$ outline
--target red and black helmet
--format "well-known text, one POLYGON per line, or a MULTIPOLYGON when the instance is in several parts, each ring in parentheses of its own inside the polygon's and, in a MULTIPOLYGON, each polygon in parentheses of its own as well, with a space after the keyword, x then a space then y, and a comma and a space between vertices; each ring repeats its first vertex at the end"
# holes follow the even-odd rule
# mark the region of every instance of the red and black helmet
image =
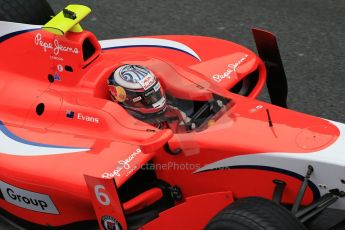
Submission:
POLYGON ((158 116, 164 113, 166 109, 166 96, 156 76, 148 69, 142 66, 126 64, 116 69, 108 79, 108 85, 111 98, 120 104, 130 112, 134 116, 140 119, 150 119, 158 116))

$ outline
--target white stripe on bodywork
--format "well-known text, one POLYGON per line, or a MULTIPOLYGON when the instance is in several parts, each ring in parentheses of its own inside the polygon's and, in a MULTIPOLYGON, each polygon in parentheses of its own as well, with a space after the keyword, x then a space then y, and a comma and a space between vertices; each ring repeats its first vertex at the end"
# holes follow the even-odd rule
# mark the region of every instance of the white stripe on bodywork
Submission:
MULTIPOLYGON (((314 167, 314 171, 311 177, 311 181, 317 185, 324 185, 328 188, 319 187, 321 195, 325 194, 331 189, 336 188, 345 191, 345 184, 341 183, 341 179, 345 179, 345 124, 331 121, 340 131, 340 136, 335 143, 328 147, 319 151, 306 153, 290 153, 280 152, 264 153, 243 155, 227 158, 207 165, 195 171, 194 173, 223 168, 234 166, 248 166, 252 165, 257 166, 264 166, 282 169, 294 172, 304 176, 307 170, 307 166, 310 164, 314 167)), ((345 198, 340 198, 332 207, 345 210, 345 198)))
POLYGON ((153 38, 123 38, 121 39, 117 39, 105 40, 99 41, 100 45, 101 45, 102 49, 129 47, 134 46, 132 47, 139 46, 147 46, 160 47, 164 47, 179 50, 187 53, 193 56, 199 60, 200 61, 202 60, 201 59, 196 52, 189 47, 182 43, 170 40, 165 39, 153 38))
POLYGON ((89 151, 91 149, 87 148, 79 148, 67 147, 36 145, 19 141, 11 138, 5 133, 1 129, 0 134, 0 154, 5 154, 17 156, 43 156, 61 154, 67 154, 72 153, 89 151))
POLYGON ((0 21, 0 37, 16 32, 27 30, 36 29, 40 29, 41 27, 41 25, 34 25, 18 23, 4 21, 0 21))

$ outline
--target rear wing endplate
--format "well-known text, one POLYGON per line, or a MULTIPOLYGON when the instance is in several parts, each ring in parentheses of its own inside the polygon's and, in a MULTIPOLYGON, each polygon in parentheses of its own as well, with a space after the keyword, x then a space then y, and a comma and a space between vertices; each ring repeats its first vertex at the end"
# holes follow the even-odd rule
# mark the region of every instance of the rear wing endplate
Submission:
POLYGON ((83 30, 79 23, 92 11, 89 7, 82 5, 72 4, 70 5, 69 5, 55 16, 48 22, 42 27, 42 29, 58 35, 62 35, 67 32, 69 31, 74 32, 82 32, 83 30))
POLYGON ((100 178, 84 175, 85 180, 89 191, 92 204, 96 214, 100 228, 101 229, 117 229, 125 230, 127 229, 127 225, 124 213, 123 207, 118 196, 116 184, 114 179, 106 179, 100 178))

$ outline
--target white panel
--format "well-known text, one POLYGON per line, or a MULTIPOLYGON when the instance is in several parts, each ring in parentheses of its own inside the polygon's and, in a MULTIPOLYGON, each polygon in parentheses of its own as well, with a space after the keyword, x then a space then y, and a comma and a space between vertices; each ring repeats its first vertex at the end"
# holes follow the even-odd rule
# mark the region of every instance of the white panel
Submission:
POLYGON ((0 37, 1 37, 8 34, 20 31, 27 30, 35 29, 39 29, 42 27, 39 25, 34 25, 18 23, 2 21, 0 21, 0 37))
POLYGON ((156 47, 169 48, 185 52, 193 56, 199 60, 201 61, 201 59, 196 52, 189 47, 182 43, 170 40, 165 39, 151 38, 124 38, 120 39, 116 39, 106 40, 99 41, 100 45, 101 45, 102 49, 113 48, 120 48, 140 46, 151 46, 156 47))

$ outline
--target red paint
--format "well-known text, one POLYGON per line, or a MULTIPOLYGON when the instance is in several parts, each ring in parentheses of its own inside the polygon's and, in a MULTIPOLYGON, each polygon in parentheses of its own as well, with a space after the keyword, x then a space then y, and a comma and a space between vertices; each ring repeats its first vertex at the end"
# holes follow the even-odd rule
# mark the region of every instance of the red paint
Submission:
MULTIPOLYGON (((42 30, 38 30, 21 34, 0 43, 0 119, 13 134, 28 141, 61 146, 91 148, 86 152, 47 156, 17 156, 0 154, 0 180, 19 188, 48 195, 59 211, 59 215, 41 213, 21 208, 0 199, 0 207, 25 220, 39 224, 57 226, 87 220, 99 220, 104 213, 95 208, 95 196, 89 193, 83 175, 114 177, 119 188, 144 164, 150 160, 158 164, 173 162, 205 165, 226 158, 239 155, 282 151, 299 153, 317 151, 331 145, 339 137, 339 130, 329 122, 319 118, 284 109, 256 100, 265 82, 266 70, 262 60, 248 49, 231 42, 213 38, 193 36, 158 36, 154 37, 176 41, 188 46, 198 54, 202 61, 180 51, 150 47, 142 47, 101 50, 96 38, 91 32, 73 33, 69 32, 60 37, 42 30), (132 117, 120 106, 109 100, 109 94, 106 82, 107 78, 118 66, 133 63, 146 66, 156 75, 167 93, 182 99, 199 101, 211 99, 213 92, 231 100, 232 107, 209 127, 199 132, 174 134, 169 130, 161 131, 132 117), (229 93, 229 89, 255 69, 259 71, 258 83, 248 98, 229 93), (77 49, 80 53, 66 52, 55 53, 51 48, 46 50, 34 42, 37 34, 41 35, 38 42, 58 43, 73 50, 77 49), (95 53, 85 62, 82 56, 82 43, 87 37, 95 47, 95 53), (183 151, 180 155, 172 156, 163 151, 162 147, 169 139, 171 147, 180 147, 183 151), (45 103, 45 111, 40 117, 36 113, 36 106, 40 103, 45 103), (130 168, 121 168, 120 172, 115 171, 123 159, 129 161, 130 168), (58 74, 61 80, 49 83, 48 74, 58 74), (310 129, 321 141, 313 144, 309 138, 310 129), (270 129, 265 109, 269 109, 274 126, 270 129), (57 70, 59 65, 73 67, 73 72, 57 70), (223 78, 217 82, 212 76, 222 74, 223 78), (75 112, 74 118, 65 117, 69 111, 75 112), (232 71, 229 64, 236 65, 236 71, 232 71)), ((188 229, 202 228, 210 218, 236 198, 252 196, 272 197, 274 179, 283 179, 288 185, 282 201, 292 203, 298 191, 300 181, 288 175, 266 171, 250 169, 223 170, 193 174, 196 169, 177 170, 157 170, 157 177, 181 188, 185 199, 174 207, 162 213, 160 217, 145 225, 142 229, 173 228, 184 227, 188 229)), ((114 208, 108 211, 119 217, 121 223, 125 226, 112 180, 106 181, 88 178, 89 190, 99 181, 113 196, 114 208)), ((309 188, 303 201, 306 205, 314 199, 309 188)))

